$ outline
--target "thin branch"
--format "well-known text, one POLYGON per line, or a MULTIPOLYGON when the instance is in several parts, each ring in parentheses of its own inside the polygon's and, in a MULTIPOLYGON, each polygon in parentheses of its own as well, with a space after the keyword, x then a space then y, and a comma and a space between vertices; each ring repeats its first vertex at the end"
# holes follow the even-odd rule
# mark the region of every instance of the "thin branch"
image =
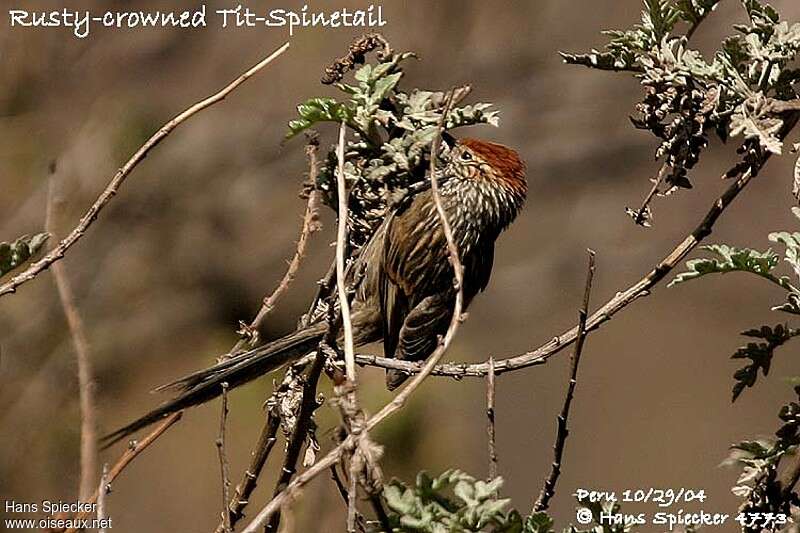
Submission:
POLYGON ((494 359, 490 357, 489 362, 489 371, 487 375, 487 425, 489 466, 488 473, 488 479, 492 480, 496 478, 498 474, 498 459, 496 449, 495 405, 496 390, 495 383, 494 359))
MULTIPOLYGON (((443 129, 443 121, 440 121, 432 145, 430 174, 432 195, 447 243, 450 259, 454 272, 454 285, 456 296, 452 317, 446 333, 419 373, 412 378, 398 394, 375 415, 365 422, 365 430, 369 431, 402 408, 410 396, 431 373, 449 347, 463 318, 463 270, 458 249, 453 238, 453 234, 447 215, 442 206, 436 174, 437 155, 443 129)), ((356 445, 357 435, 349 434, 347 438, 316 463, 300 474, 271 500, 241 533, 256 533, 287 501, 291 500, 300 488, 340 460, 344 451, 356 445)), ((452 102, 452 91, 442 117, 446 116, 452 102)))
POLYGON ((385 533, 392 533, 392 528, 388 515, 385 509, 381 498, 381 494, 376 492, 369 493, 369 498, 379 523, 381 524, 382 532, 385 533))
POLYGON ((258 72, 286 51, 289 46, 288 42, 241 75, 217 93, 193 105, 165 124, 141 146, 117 172, 101 194, 80 220, 77 226, 56 246, 40 260, 32 264, 24 271, 0 286, 0 296, 16 292, 18 287, 34 278, 62 258, 68 249, 74 245, 85 233, 91 224, 95 221, 102 210, 117 193, 120 187, 133 169, 143 160, 150 150, 156 146, 178 126, 200 111, 222 100, 249 78, 258 72))
POLYGON ((577 373, 586 337, 586 325, 590 298, 595 268, 595 254, 594 250, 588 250, 588 267, 583 301, 579 313, 578 335, 570 364, 570 380, 562 409, 557 421, 557 433, 554 448, 554 459, 550 473, 546 480, 539 496, 533 507, 533 513, 546 510, 549 505, 549 501, 555 493, 556 484, 560 474, 562 457, 569 431, 567 425, 570 409, 577 382, 577 373))
MULTIPOLYGON (((347 246, 348 201, 344 168, 346 125, 343 121, 340 125, 337 149, 338 168, 337 175, 338 221, 336 248, 336 274, 338 298, 342 316, 347 383, 347 401, 350 407, 357 409, 357 402, 356 389, 357 380, 350 306, 345 279, 345 258, 347 246)), ((346 529, 348 533, 354 533, 356 526, 356 517, 357 473, 355 469, 356 461, 350 460, 350 487, 348 494, 346 529)), ((353 420, 344 420, 348 428, 354 434, 360 433, 360 425, 353 420)), ((341 409, 343 416, 348 419, 348 409, 341 409)))
POLYGON ((229 467, 225 446, 226 426, 228 411, 228 382, 222 382, 221 408, 219 434, 215 443, 218 451, 220 466, 222 489, 222 519, 225 533, 232 533, 231 521, 231 517, 228 511, 229 493, 230 484, 229 467))
MULTIPOLYGON (((152 444, 165 432, 182 417, 183 411, 179 411, 170 415, 166 418, 144 438, 140 441, 131 441, 129 446, 114 465, 108 472, 106 487, 110 485, 132 461, 152 444)), ((81 520, 86 519, 91 515, 91 511, 87 510, 83 510, 75 514, 71 523, 80 523, 81 520)), ((97 503, 99 495, 99 490, 95 490, 94 494, 85 502, 91 504, 97 503)), ((72 527, 64 533, 77 533, 78 528, 72 527)), ((93 506, 90 505, 85 507, 91 508, 93 506)))
POLYGON ((356 383, 356 368, 354 354, 352 324, 350 313, 350 308, 345 281, 345 259, 347 244, 347 232, 348 204, 346 188, 346 180, 344 172, 344 161, 346 126, 345 121, 340 124, 337 152, 338 165, 337 180, 338 212, 338 220, 336 254, 336 273, 338 297, 341 310, 344 334, 344 348, 347 378, 354 387, 356 383))
MULTIPOLYGON (((251 453, 251 461, 240 482, 237 486, 231 499, 228 504, 229 524, 232 529, 243 516, 243 512, 249 501, 250 496, 257 486, 257 481, 273 447, 277 441, 277 434, 280 424, 280 419, 271 409, 268 413, 266 421, 258 440, 251 453)), ((222 521, 217 528, 216 533, 225 533, 225 525, 222 521)))
MULTIPOLYGON (((264 297, 262 304, 257 314, 249 324, 243 325, 242 330, 243 334, 241 339, 236 344, 221 360, 227 359, 235 355, 247 347, 258 343, 258 330, 268 315, 275 307, 279 299, 284 295, 295 278, 305 256, 309 239, 312 235, 320 229, 319 218, 319 195, 317 189, 312 189, 309 194, 301 229, 294 254, 284 275, 272 293, 264 297)), ((315 183, 318 170, 318 163, 316 155, 317 146, 309 143, 306 148, 309 159, 310 170, 309 175, 311 180, 315 183)))
POLYGON ((800 99, 795 99, 787 101, 773 99, 769 101, 769 108, 768 112, 779 114, 784 113, 795 112, 800 111, 800 99))
MULTIPOLYGON (((693 231, 688 235, 648 273, 633 285, 618 293, 588 318, 586 331, 590 332, 599 328, 616 314, 641 297, 649 295, 649 291, 660 282, 698 246, 712 231, 714 224, 751 180, 763 167, 771 155, 767 153, 761 155, 757 161, 753 162, 750 168, 735 180, 721 196, 715 200, 704 217, 693 231)), ((574 327, 531 351, 512 357, 495 360, 495 371, 497 375, 519 369, 543 364, 551 357, 573 343, 577 339, 578 328, 574 327)), ((447 363, 437 366, 432 370, 431 375, 459 378, 470 377, 485 377, 489 370, 488 362, 474 364, 456 363, 447 363)), ((400 370, 409 374, 419 373, 425 368, 418 363, 370 355, 356 354, 356 362, 361 365, 400 370)), ((796 116, 787 124, 789 131, 796 123, 796 116)))
POLYGON ((354 466, 355 462, 351 457, 350 466, 350 485, 348 493, 347 514, 347 520, 346 524, 348 533, 355 533, 356 527, 356 520, 358 512, 356 505, 356 501, 358 486, 358 472, 354 466))
POLYGON ((98 530, 98 533, 107 533, 107 528, 105 526, 104 521, 107 515, 106 510, 106 497, 108 494, 108 465, 104 463, 100 480, 97 490, 98 495, 96 517, 101 526, 98 530))
MULTIPOLYGON (((79 500, 84 501, 90 497, 96 485, 98 454, 96 427, 96 407, 94 395, 95 384, 88 339, 83 320, 77 308, 72 288, 62 264, 56 262, 53 266, 53 275, 62 308, 68 324, 75 350, 78 373, 79 391, 79 400, 81 421, 79 500)), ((54 236, 54 213, 57 200, 52 176, 48 185, 45 230, 54 236)))
MULTIPOLYGON (((330 466, 331 477, 337 489, 345 504, 349 507, 351 499, 350 493, 351 494, 345 486, 339 475, 335 465, 330 466)), ((357 525, 360 531, 366 531, 364 516, 356 511, 356 515, 354 520, 354 524, 357 525)))
POLYGON ((331 477, 335 485, 345 504, 347 505, 349 501, 348 491, 340 477, 336 468, 336 464, 330 467, 331 477))
POLYGON ((658 191, 666 175, 669 165, 668 163, 664 163, 661 167, 656 177, 652 179, 653 185, 641 204, 640 208, 636 211, 630 211, 630 212, 635 224, 642 226, 649 226, 652 217, 650 207, 649 207, 652 200, 658 191))

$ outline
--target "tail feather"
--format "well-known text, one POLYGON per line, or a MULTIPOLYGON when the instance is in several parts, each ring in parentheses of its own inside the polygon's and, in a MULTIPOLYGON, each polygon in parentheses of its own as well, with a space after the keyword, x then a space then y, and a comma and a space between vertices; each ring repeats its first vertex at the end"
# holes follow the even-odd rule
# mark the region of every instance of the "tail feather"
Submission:
POLYGON ((167 401, 147 414, 125 426, 101 438, 102 447, 106 448, 138 431, 177 411, 207 402, 223 394, 221 383, 227 383, 229 389, 233 389, 300 357, 313 350, 322 338, 326 330, 326 324, 320 323, 309 327, 203 370, 188 375, 158 389, 177 388, 182 392, 176 397, 167 401))
POLYGON ((152 392, 163 392, 169 390, 185 391, 200 383, 210 376, 212 376, 246 359, 251 358, 257 353, 261 353, 266 349, 271 348, 271 344, 248 351, 246 351, 224 360, 209 368, 204 368, 165 384, 156 387, 152 392))

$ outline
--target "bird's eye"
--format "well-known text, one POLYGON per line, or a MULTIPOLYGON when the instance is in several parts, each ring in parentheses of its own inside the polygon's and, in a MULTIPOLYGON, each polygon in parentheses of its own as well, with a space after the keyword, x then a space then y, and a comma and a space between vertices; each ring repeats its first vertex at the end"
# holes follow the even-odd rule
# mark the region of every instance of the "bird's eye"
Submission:
POLYGON ((463 151, 460 155, 460 159, 463 161, 468 161, 472 160, 472 154, 468 151, 463 151))

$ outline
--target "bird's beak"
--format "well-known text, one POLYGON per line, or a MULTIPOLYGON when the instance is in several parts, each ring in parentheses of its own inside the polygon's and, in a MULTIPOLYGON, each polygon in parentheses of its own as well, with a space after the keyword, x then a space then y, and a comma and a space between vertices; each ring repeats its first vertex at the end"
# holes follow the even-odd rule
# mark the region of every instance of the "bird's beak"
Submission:
POLYGON ((455 145, 457 141, 457 139, 447 131, 444 131, 441 136, 442 140, 447 144, 448 148, 452 149, 455 145))

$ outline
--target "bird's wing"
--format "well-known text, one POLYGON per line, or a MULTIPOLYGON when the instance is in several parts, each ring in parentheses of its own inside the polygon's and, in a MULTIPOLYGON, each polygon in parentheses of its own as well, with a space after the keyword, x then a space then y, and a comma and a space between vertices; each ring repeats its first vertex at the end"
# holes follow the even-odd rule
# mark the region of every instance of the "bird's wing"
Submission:
POLYGON ((474 261, 474 265, 470 265, 475 273, 476 277, 476 288, 475 292, 484 291, 488 285, 490 280, 493 267, 494 253, 494 241, 477 248, 477 253, 471 255, 472 261, 474 261))
POLYGON ((394 213, 387 223, 383 248, 382 282, 380 286, 380 298, 384 324, 384 350, 387 357, 396 357, 402 328, 408 316, 427 296, 448 291, 453 280, 445 274, 452 269, 447 259, 444 233, 433 203, 430 189, 417 194, 411 202, 394 213))
POLYGON ((383 263, 378 284, 380 305, 383 322, 384 355, 388 357, 393 357, 398 343, 400 331, 409 307, 408 292, 409 286, 403 286, 399 273, 401 260, 398 239, 398 224, 394 213, 387 219, 382 249, 383 255, 382 259, 383 263))

